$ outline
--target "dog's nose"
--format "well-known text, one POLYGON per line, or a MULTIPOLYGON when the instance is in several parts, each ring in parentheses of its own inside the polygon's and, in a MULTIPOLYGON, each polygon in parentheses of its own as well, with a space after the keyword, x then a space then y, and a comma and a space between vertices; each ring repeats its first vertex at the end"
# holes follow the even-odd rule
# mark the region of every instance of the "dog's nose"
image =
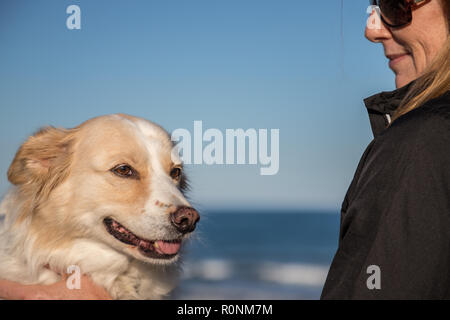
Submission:
POLYGON ((197 223, 200 219, 200 217, 198 213, 195 209, 190 207, 183 206, 178 208, 175 212, 171 213, 170 219, 175 228, 180 232, 184 234, 194 231, 195 227, 197 223))

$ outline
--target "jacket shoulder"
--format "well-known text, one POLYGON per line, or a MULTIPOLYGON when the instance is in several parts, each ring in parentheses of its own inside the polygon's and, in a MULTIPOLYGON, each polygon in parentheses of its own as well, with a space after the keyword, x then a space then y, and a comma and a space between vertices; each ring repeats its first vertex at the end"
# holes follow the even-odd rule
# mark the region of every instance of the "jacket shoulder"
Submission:
POLYGON ((447 91, 445 94, 439 97, 428 101, 421 106, 409 112, 397 119, 385 133, 391 139, 393 135, 411 142, 418 140, 430 143, 446 140, 450 141, 450 91, 447 91))
MULTIPOLYGON (((420 120, 418 121, 428 120, 443 121, 448 123, 450 120, 450 91, 448 91, 441 96, 426 102, 422 105, 406 114, 397 120, 403 119, 405 121, 409 121, 420 120)), ((425 121, 424 124, 428 124, 425 121)))
POLYGON ((405 166, 413 170, 420 170, 428 172, 437 172, 441 173, 447 171, 450 164, 450 154, 449 150, 450 142, 450 96, 448 93, 446 95, 429 101, 415 109, 402 116, 392 123, 392 125, 376 138, 374 157, 376 158, 377 162, 390 163, 385 165, 385 169, 391 168, 395 174, 403 172, 405 166))

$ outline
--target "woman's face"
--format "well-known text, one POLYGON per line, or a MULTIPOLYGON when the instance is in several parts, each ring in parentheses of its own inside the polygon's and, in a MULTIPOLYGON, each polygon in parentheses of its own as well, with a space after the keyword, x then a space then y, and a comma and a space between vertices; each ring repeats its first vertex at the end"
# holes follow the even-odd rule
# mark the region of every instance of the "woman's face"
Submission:
MULTIPOLYGON (((373 42, 380 42, 383 44, 385 56, 389 59, 389 66, 396 75, 396 87, 399 88, 418 78, 433 60, 443 46, 448 36, 448 30, 445 13, 441 1, 447 0, 432 0, 413 10, 412 15, 412 22, 406 26, 399 28, 389 28, 381 22, 381 28, 376 29, 366 27, 365 34, 366 38, 373 42)), ((372 15, 377 14, 373 10, 372 15)))

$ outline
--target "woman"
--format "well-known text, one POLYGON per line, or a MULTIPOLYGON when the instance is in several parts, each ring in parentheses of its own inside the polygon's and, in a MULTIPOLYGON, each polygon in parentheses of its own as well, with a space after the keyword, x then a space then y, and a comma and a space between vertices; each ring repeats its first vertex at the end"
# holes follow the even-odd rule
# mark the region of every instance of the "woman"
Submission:
POLYGON ((395 72, 397 90, 378 94, 365 100, 374 137, 364 153, 342 205, 339 246, 330 269, 322 294, 322 299, 450 299, 450 40, 449 36, 450 0, 380 0, 371 2, 380 8, 372 12, 372 19, 379 13, 381 18, 380 28, 367 27, 365 34, 368 40, 382 44, 391 69, 395 72))

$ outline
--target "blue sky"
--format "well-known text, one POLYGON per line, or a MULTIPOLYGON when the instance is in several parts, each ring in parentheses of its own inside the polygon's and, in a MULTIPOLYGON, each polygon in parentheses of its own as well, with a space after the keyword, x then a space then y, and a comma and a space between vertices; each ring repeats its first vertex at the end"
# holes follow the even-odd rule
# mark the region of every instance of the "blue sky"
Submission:
POLYGON ((202 120, 204 129, 251 128, 280 129, 280 171, 275 176, 260 176, 258 165, 204 166, 192 165, 187 167, 192 187, 190 198, 199 208, 258 208, 339 209, 360 157, 372 137, 368 117, 362 98, 381 91, 394 89, 394 79, 380 45, 371 44, 363 37, 368 1, 345 0, 341 18, 341 1, 257 0, 129 0, 125 1, 85 0, 8 0, 0 3, 0 145, 2 152, 0 159, 0 192, 4 193, 8 187, 6 172, 17 148, 30 134, 43 125, 73 127, 94 116, 119 112, 136 115, 159 123, 169 131, 179 128, 193 129, 194 120, 202 120), (66 25, 66 8, 73 3, 81 7, 81 30, 67 30, 66 25))

